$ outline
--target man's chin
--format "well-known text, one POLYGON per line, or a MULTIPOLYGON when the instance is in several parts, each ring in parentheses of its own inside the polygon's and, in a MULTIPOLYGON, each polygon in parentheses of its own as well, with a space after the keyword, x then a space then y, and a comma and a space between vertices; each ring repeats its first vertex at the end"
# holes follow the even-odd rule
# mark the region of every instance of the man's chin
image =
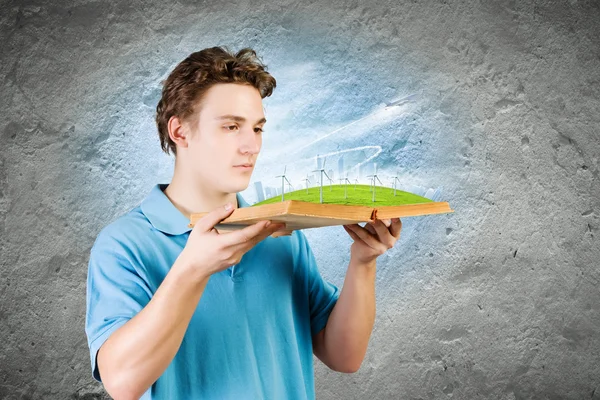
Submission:
POLYGON ((246 177, 242 178, 238 177, 234 180, 231 181, 235 183, 235 192, 240 192, 247 189, 249 186, 250 181, 250 177, 248 175, 247 179, 246 177))

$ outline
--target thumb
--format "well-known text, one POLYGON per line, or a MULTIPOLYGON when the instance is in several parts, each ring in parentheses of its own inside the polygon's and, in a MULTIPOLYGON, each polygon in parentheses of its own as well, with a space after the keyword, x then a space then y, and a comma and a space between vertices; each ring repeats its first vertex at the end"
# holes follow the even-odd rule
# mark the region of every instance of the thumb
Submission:
POLYGON ((232 203, 227 203, 225 206, 218 207, 205 215, 195 224, 200 226, 197 228, 204 232, 208 232, 212 230, 214 226, 224 219, 228 217, 232 213, 234 209, 232 203))

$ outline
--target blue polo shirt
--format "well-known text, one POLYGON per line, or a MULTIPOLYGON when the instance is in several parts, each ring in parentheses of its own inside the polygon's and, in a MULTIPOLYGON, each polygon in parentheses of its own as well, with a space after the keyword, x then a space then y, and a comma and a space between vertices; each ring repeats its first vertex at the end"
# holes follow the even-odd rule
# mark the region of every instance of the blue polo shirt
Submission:
MULTIPOLYGON (((166 370, 141 399, 306 399, 315 397, 312 343, 312 336, 324 328, 339 295, 339 288, 321 278, 310 245, 301 231, 294 231, 291 236, 268 237, 247 252, 238 264, 211 276, 190 322, 178 352, 166 370)), ((91 249, 88 269, 86 322, 85 327, 90 352, 93 377, 101 382, 96 360, 98 350, 111 334, 144 308, 156 291, 187 242, 191 228, 187 227, 189 220, 174 206, 163 192, 168 184, 157 184, 139 205, 101 230, 91 249)), ((237 199, 239 208, 249 206, 238 192, 237 199)))

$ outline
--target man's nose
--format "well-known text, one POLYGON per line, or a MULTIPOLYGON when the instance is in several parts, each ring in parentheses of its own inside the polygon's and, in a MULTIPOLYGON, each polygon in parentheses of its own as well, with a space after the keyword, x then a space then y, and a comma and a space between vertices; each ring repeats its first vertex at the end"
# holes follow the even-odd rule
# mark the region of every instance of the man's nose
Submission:
POLYGON ((243 134, 243 142, 240 150, 244 153, 249 152, 253 154, 258 153, 260 149, 261 138, 260 137, 260 133, 255 132, 253 127, 249 131, 249 133, 243 134))

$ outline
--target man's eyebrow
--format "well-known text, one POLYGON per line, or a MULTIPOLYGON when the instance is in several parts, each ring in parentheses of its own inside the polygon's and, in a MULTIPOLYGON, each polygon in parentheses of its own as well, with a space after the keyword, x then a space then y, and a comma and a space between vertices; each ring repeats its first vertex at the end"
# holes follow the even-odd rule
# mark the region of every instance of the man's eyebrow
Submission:
MULTIPOLYGON (((228 114, 229 115, 224 115, 216 117, 214 118, 217 120, 233 120, 239 122, 245 122, 247 118, 240 116, 228 114)), ((254 124, 266 123, 267 119, 263 117, 254 124)))

